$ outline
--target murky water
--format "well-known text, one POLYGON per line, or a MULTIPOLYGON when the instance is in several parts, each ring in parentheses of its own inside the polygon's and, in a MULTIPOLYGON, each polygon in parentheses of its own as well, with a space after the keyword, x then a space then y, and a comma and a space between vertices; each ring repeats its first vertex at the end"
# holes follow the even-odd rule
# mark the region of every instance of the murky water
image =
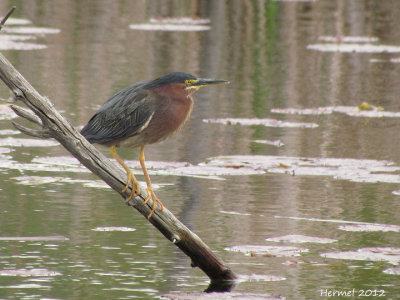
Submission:
MULTIPOLYGON (((400 14, 397 1, 334 0, 300 1, 144 1, 0 1, 1 16, 14 3, 17 7, 12 24, 0 36, 2 52, 40 93, 49 97, 56 107, 76 126, 84 125, 99 106, 116 91, 136 81, 153 78, 171 71, 185 71, 199 76, 228 79, 231 85, 206 88, 198 92, 192 118, 183 130, 167 141, 148 147, 146 153, 151 176, 165 205, 204 240, 241 278, 234 292, 280 295, 289 299, 324 299, 331 292, 357 291, 373 298, 400 299, 400 145, 399 141, 400 89, 400 14)), ((13 113, 2 103, 0 107, 0 299, 148 299, 171 293, 199 292, 207 288, 208 278, 199 270, 190 268, 190 261, 164 238, 140 215, 126 206, 119 196, 82 167, 58 143, 33 139, 15 131, 11 124, 13 113)), ((136 150, 120 151, 141 179, 136 150)), ((9 90, 0 84, 0 98, 9 98, 9 90)))

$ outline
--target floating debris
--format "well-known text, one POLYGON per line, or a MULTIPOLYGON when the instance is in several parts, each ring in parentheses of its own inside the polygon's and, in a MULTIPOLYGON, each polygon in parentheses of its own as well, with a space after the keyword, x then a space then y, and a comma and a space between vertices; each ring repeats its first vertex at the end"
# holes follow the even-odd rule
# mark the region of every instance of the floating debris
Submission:
POLYGON ((33 23, 31 21, 27 19, 15 18, 14 18, 11 17, 7 19, 6 26, 13 25, 28 25, 33 23))
POLYGON ((15 135, 20 134, 20 131, 8 129, 2 129, 4 130, 0 130, 0 135, 15 135))
POLYGON ((0 241, 66 241, 70 239, 64 236, 23 236, 17 237, 19 236, 15 237, 0 237, 0 241))
POLYGON ((308 252, 309 250, 305 248, 301 248, 290 246, 279 246, 257 245, 241 245, 225 248, 225 250, 235 252, 240 252, 244 253, 249 256, 255 256, 276 257, 285 257, 300 256, 301 253, 308 252))
POLYGON ((295 259, 290 259, 282 263, 283 265, 290 266, 296 266, 305 262, 294 260, 295 259))
POLYGON ((44 27, 24 26, 25 25, 30 25, 32 21, 24 19, 8 18, 6 25, 2 29, 2 33, 12 33, 10 34, 0 34, 0 50, 38 50, 47 48, 47 46, 42 44, 30 43, 24 42, 30 40, 35 40, 37 36, 43 36, 49 34, 57 34, 61 31, 58 29, 44 27), (20 26, 13 26, 18 25, 20 26))
POLYGON ((31 21, 24 19, 20 19, 10 18, 2 29, 2 33, 12 33, 10 34, 0 34, 0 50, 38 50, 47 48, 47 46, 42 44, 30 43, 24 42, 27 40, 35 40, 37 36, 42 36, 50 34, 57 34, 61 31, 59 29, 43 27, 25 26, 24 25, 30 25, 31 21), (14 25, 21 25, 23 26, 12 26, 14 25))
POLYGON ((56 271, 52 271, 45 269, 14 269, 10 270, 0 270, 0 276, 15 276, 28 277, 32 276, 35 277, 50 276, 54 276, 61 275, 61 273, 56 271))
POLYGON ((371 58, 369 61, 369 62, 374 63, 385 63, 390 61, 383 59, 381 59, 371 58))
MULTIPOLYGON (((38 176, 20 176, 18 177, 13 177, 12 179, 19 181, 20 184, 27 185, 35 186, 39 185, 55 183, 62 184, 76 184, 78 183, 83 184, 84 187, 94 188, 111 189, 109 185, 103 181, 99 180, 90 180, 76 179, 72 179, 68 177, 60 177, 38 176)), ((171 183, 155 183, 151 185, 155 191, 165 186, 174 185, 171 183)), ((72 169, 62 169, 64 170, 59 169, 58 172, 75 171, 72 169)), ((146 183, 143 181, 139 181, 139 184, 143 185, 146 183)), ((52 168, 51 171, 58 171, 56 170, 52 168)), ((49 171, 47 168, 43 170, 49 171)))
MULTIPOLYGON (((51 170, 55 169, 66 170, 73 172, 89 172, 75 157, 71 156, 54 156, 52 157, 37 157, 33 158, 32 163, 42 165, 51 170)), ((166 169, 175 168, 182 168, 192 166, 190 163, 184 162, 177 162, 151 161, 146 162, 146 166, 149 171, 154 170, 166 169)), ((139 161, 126 160, 126 164, 132 169, 142 170, 139 161)))
MULTIPOLYGON (((219 180, 225 180, 222 176, 235 176, 265 174, 265 171, 258 169, 258 170, 245 166, 241 167, 237 167, 233 165, 217 167, 202 163, 198 165, 192 165, 186 162, 163 162, 149 161, 147 164, 150 175, 175 176, 184 176, 196 178, 219 180)), ((30 170, 33 171, 58 172, 90 173, 90 171, 82 165, 74 157, 60 156, 58 157, 37 157, 33 159, 31 163, 22 163, 5 158, 0 161, 0 169, 30 170)), ((108 186, 98 181, 74 179, 66 177, 45 177, 41 178, 38 176, 22 176, 13 178, 24 184, 30 185, 52 183, 50 182, 71 183, 81 183, 89 187, 108 188, 108 186)), ((139 162, 135 161, 126 161, 127 165, 136 169, 141 170, 139 162)), ((170 184, 164 183, 154 184, 154 188, 162 187, 170 184)))
POLYGON ((271 145, 277 147, 282 147, 284 146, 284 142, 283 144, 280 140, 271 141, 273 140, 253 140, 254 143, 258 143, 262 144, 271 145))
MULTIPOLYGON (((0 104, 0 120, 10 120, 18 117, 15 113, 10 107, 8 104, 0 104)), ((1 49, 1 43, 2 45, 1 38, 1 34, 0 37, 0 50, 4 50, 5 49, 1 49)))
POLYGON ((279 2, 301 2, 299 3, 304 2, 315 2, 318 0, 274 0, 272 1, 279 2))
POLYGON ((216 300, 214 299, 223 300, 285 300, 286 298, 282 296, 277 296, 266 292, 260 293, 233 292, 226 293, 214 292, 210 293, 204 292, 202 293, 175 293, 165 294, 160 296, 161 299, 186 300, 216 300))
POLYGON ((338 241, 334 239, 315 237, 313 237, 301 235, 288 235, 284 236, 278 237, 267 238, 266 241, 275 242, 299 243, 317 243, 324 244, 337 242, 338 241))
POLYGON ((129 27, 134 30, 159 31, 206 31, 211 29, 211 27, 207 25, 203 25, 210 23, 210 19, 203 19, 181 18, 151 18, 149 23, 135 24, 131 24, 129 27))
POLYGON ((329 176, 335 179, 346 180, 357 182, 365 182, 374 183, 378 182, 395 183, 400 183, 400 175, 391 173, 400 171, 400 167, 390 161, 386 161, 354 159, 326 158, 295 157, 279 156, 244 155, 231 156, 221 156, 208 159, 206 164, 210 167, 220 167, 234 165, 241 165, 248 169, 261 170, 270 173, 286 174, 300 176, 329 176))
POLYGON ((192 32, 199 31, 205 31, 210 30, 210 26, 196 25, 188 25, 166 24, 150 24, 143 23, 145 24, 135 24, 129 25, 130 29, 136 30, 151 31, 177 31, 175 32, 184 31, 192 32))
POLYGON ((100 247, 101 249, 110 250, 119 250, 122 248, 118 247, 107 246, 104 246, 100 247))
POLYGON ((371 43, 378 42, 380 38, 375 37, 361 36, 320 36, 318 39, 321 41, 327 42, 338 43, 371 43))
POLYGON ((208 123, 212 123, 228 125, 248 125, 246 126, 260 125, 268 127, 276 127, 281 128, 279 127, 300 128, 317 128, 319 124, 311 123, 288 122, 274 119, 259 119, 253 118, 249 119, 243 118, 244 119, 236 118, 222 118, 220 119, 203 119, 204 122, 208 123))
POLYGON ((380 107, 377 107, 366 102, 362 102, 358 107, 359 110, 365 110, 370 111, 374 110, 383 111, 383 108, 379 106, 380 107))
POLYGON ((396 225, 390 225, 371 223, 355 221, 344 220, 334 219, 326 219, 312 218, 300 217, 280 216, 273 216, 276 218, 281 218, 295 220, 299 220, 317 222, 336 223, 341 224, 345 224, 364 225, 368 225, 375 226, 373 225, 380 226, 398 226, 396 225))
POLYGON ((41 289, 50 290, 51 288, 50 286, 46 286, 38 284, 30 284, 26 283, 28 284, 21 284, 6 286, 1 286, 0 284, 0 289, 41 289))
MULTIPOLYGON (((91 181, 82 182, 84 187, 94 188, 111 189, 111 187, 103 181, 101 180, 89 180, 91 181)), ((153 187, 153 189, 157 189, 155 184, 153 187)))
POLYGON ((372 59, 368 60, 372 63, 396 63, 394 64, 400 63, 400 57, 395 57, 397 58, 390 58, 389 60, 385 59, 370 58, 372 59))
POLYGON ((26 37, 21 36, 1 35, 0 36, 0 50, 38 50, 47 48, 47 46, 46 45, 30 43, 22 42, 19 42, 23 40, 36 39, 34 36, 24 36, 26 37))
POLYGON ((234 176, 255 175, 264 174, 265 171, 248 167, 247 166, 235 168, 233 164, 225 166, 213 166, 206 163, 201 163, 196 166, 192 165, 187 167, 183 167, 163 169, 150 171, 149 174, 160 175, 164 175, 185 176, 189 177, 198 178, 218 180, 224 180, 223 176, 234 176))
POLYGON ((324 52, 331 52, 352 53, 400 53, 400 46, 388 45, 365 44, 349 43, 327 43, 325 44, 312 44, 307 46, 307 49, 319 51, 324 52))
POLYGON ((137 230, 135 228, 127 227, 114 227, 110 226, 112 227, 97 227, 91 230, 94 231, 108 231, 106 232, 113 231, 130 232, 137 230))
POLYGON ((355 224, 350 225, 342 225, 338 227, 338 229, 346 231, 359 232, 400 232, 400 226, 396 225, 382 224, 355 224))
POLYGON ((281 281, 286 280, 286 278, 281 276, 270 275, 256 274, 253 274, 249 275, 238 275, 238 279, 237 279, 239 283, 242 282, 254 282, 254 281, 258 282, 262 282, 281 281))
POLYGON ((382 107, 378 107, 371 105, 367 103, 363 103, 359 106, 339 106, 323 107, 303 109, 289 108, 282 109, 278 108, 271 109, 272 113, 286 114, 303 115, 320 115, 331 114, 334 112, 342 113, 346 114, 350 116, 361 117, 373 117, 377 118, 384 117, 400 117, 400 112, 383 111, 382 107))
POLYGON ((75 166, 81 166, 80 162, 75 157, 71 156, 53 156, 49 157, 37 157, 33 158, 32 162, 35 163, 51 165, 56 166, 66 166, 70 167, 75 166))
POLYGON ((8 148, 4 148, 0 147, 0 167, 1 165, 1 164, 4 160, 4 162, 8 162, 11 157, 3 154, 8 153, 12 152, 12 149, 8 148))
POLYGON ((33 27, 29 26, 19 27, 11 27, 5 26, 4 28, 3 26, 3 31, 7 33, 19 34, 32 35, 39 35, 56 34, 60 33, 60 29, 41 27, 33 27))
POLYGON ((383 273, 389 274, 392 275, 400 275, 400 266, 396 266, 396 267, 389 268, 384 270, 383 273))
POLYGON ((0 146, 22 147, 41 147, 58 146, 59 144, 57 141, 53 140, 34 139, 26 138, 18 138, 9 137, 5 138, 0 138, 0 146))
POLYGON ((277 108, 271 109, 272 114, 273 113, 283 114, 302 115, 319 115, 332 114, 333 110, 332 107, 319 107, 317 108, 308 108, 304 109, 290 108, 277 108))
POLYGON ((27 185, 33 185, 33 186, 46 184, 55 183, 89 183, 92 181, 88 180, 73 179, 66 177, 58 177, 38 176, 20 176, 18 177, 13 177, 12 179, 19 181, 20 184, 27 185))
MULTIPOLYGON (((150 175, 175 176, 181 176, 217 180, 225 180, 225 176, 236 176, 259 175, 267 173, 287 174, 298 176, 329 176, 335 179, 357 182, 367 182, 374 183, 378 182, 395 183, 400 183, 400 175, 397 174, 400 169, 394 162, 388 161, 353 159, 300 157, 274 156, 250 155, 222 156, 210 158, 203 162, 195 165, 185 162, 164 162, 148 161, 150 175)), ((31 163, 20 163, 0 156, 0 169, 9 169, 54 172, 67 172, 88 173, 90 172, 73 157, 38 157, 33 159, 31 163)), ((22 176, 14 178, 26 184, 37 184, 55 182, 65 182, 89 184, 93 183, 97 187, 105 187, 89 180, 79 180, 62 177, 46 177, 42 179, 35 177, 26 177, 22 176)), ((135 161, 127 161, 128 165, 140 170, 139 163, 135 161)), ((13 143, 3 141, 4 145, 17 144, 14 139, 13 143)), ((47 146, 54 145, 52 141, 47 141, 47 146)), ((42 140, 33 140, 43 146, 42 140)), ((0 139, 0 146, 3 140, 0 139)))
POLYGON ((392 191, 392 194, 399 196, 400 196, 400 190, 394 190, 396 191, 392 191))
POLYGON ((340 251, 325 253, 321 254, 322 257, 328 258, 350 260, 375 261, 385 261, 391 264, 398 265, 400 262, 400 248, 388 247, 371 247, 367 248, 362 248, 355 251, 340 251))
POLYGON ((161 24, 187 24, 192 25, 207 24, 211 23, 211 20, 209 19, 193 18, 184 17, 182 18, 150 18, 150 23, 161 24))
MULTIPOLYGON (((81 165, 82 166, 72 166, 67 164, 63 165, 61 164, 57 165, 41 163, 21 163, 16 161, 10 160, 0 160, 0 169, 12 169, 21 171, 26 170, 34 171, 57 172, 77 172, 89 173, 90 171, 81 165)), ((33 177, 32 180, 36 180, 33 177)))
POLYGON ((251 215, 250 213, 246 213, 231 211, 226 211, 223 210, 219 211, 220 213, 234 215, 250 216, 251 215))

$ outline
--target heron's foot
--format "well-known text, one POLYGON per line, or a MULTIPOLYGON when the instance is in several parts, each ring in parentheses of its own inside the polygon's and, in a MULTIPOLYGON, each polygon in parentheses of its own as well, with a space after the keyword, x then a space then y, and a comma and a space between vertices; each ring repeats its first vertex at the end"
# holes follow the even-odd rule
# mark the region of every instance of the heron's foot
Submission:
POLYGON ((163 204, 158 198, 153 191, 151 187, 149 188, 148 186, 147 191, 147 196, 143 203, 146 204, 149 200, 151 198, 153 200, 152 209, 150 213, 147 218, 150 219, 154 212, 156 208, 156 204, 158 203, 160 207, 160 210, 163 210, 163 204))
POLYGON ((125 192, 129 187, 132 182, 132 188, 130 196, 127 199, 127 201, 130 201, 132 198, 134 194, 139 195, 140 193, 140 189, 139 184, 135 177, 133 176, 132 172, 128 172, 128 177, 126 185, 122 191, 123 192, 125 192))

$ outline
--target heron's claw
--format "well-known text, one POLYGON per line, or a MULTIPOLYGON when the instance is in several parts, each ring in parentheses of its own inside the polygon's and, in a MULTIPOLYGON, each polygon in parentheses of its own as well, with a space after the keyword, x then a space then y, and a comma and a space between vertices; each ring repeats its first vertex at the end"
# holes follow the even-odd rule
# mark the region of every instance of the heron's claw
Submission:
POLYGON ((158 203, 160 207, 160 210, 163 210, 163 203, 160 201, 151 188, 148 187, 147 190, 147 196, 143 203, 143 204, 147 204, 147 203, 151 197, 152 201, 153 199, 152 209, 150 213, 147 218, 150 219, 154 212, 156 208, 156 204, 158 203))
POLYGON ((130 195, 127 199, 127 201, 131 200, 134 194, 139 195, 140 193, 140 189, 138 181, 136 180, 131 171, 129 171, 128 173, 127 171, 128 177, 126 185, 122 191, 124 193, 129 187, 132 182, 132 190, 130 195))

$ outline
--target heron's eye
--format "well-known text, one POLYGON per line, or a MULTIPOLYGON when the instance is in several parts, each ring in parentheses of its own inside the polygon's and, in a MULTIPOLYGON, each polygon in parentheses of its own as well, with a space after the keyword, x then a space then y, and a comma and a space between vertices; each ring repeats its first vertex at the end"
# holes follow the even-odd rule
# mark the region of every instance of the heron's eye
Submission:
POLYGON ((185 83, 188 87, 189 86, 196 82, 198 80, 192 79, 188 79, 190 80, 186 80, 185 83))

